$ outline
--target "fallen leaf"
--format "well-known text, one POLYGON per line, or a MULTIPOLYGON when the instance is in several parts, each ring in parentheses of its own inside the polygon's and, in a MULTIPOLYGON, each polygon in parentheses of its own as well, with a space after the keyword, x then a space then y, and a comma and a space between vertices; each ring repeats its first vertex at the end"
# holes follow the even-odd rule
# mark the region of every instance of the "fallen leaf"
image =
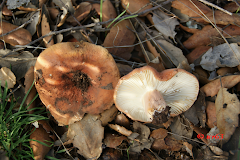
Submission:
POLYGON ((193 134, 193 130, 190 126, 190 122, 187 120, 183 118, 177 117, 175 117, 173 122, 170 127, 172 133, 176 133, 174 134, 179 135, 177 136, 173 135, 174 138, 178 140, 182 140, 182 137, 180 136, 184 136, 188 138, 191 138, 193 134))
POLYGON ((204 85, 210 82, 210 80, 208 80, 209 74, 206 70, 202 69, 202 67, 198 66, 199 67, 195 67, 193 72, 192 73, 196 76, 199 81, 200 84, 203 85, 204 85))
POLYGON ((102 121, 98 120, 98 116, 94 115, 87 114, 82 120, 74 123, 70 125, 69 126, 68 135, 67 133, 68 139, 74 140, 73 141, 73 146, 78 148, 78 153, 88 159, 96 159, 101 155, 102 151, 102 140, 104 137, 104 127, 102 127, 101 122, 102 121))
POLYGON ((120 149, 107 148, 105 149, 104 149, 102 154, 100 158, 102 160, 119 160, 123 159, 123 156, 121 151, 118 150, 120 149))
POLYGON ((223 67, 217 70, 217 74, 221 76, 225 76, 225 75, 230 73, 231 74, 232 74, 238 71, 237 67, 223 67))
MULTIPOLYGON (((16 45, 26 45, 32 41, 32 37, 29 31, 23 28, 21 28, 11 33, 0 38, 1 39, 5 41, 5 42, 10 44, 11 45, 15 46, 16 45)), ((12 24, 7 22, 2 21, 0 27, 0 33, 1 35, 9 32, 17 28, 18 26, 12 24)))
POLYGON ((39 22, 41 19, 40 20, 41 15, 40 11, 37 11, 37 12, 32 15, 32 16, 27 18, 26 20, 29 20, 31 17, 32 21, 29 25, 28 25, 26 29, 30 32, 32 36, 36 33, 37 28, 37 24, 38 26, 39 22))
POLYGON ((194 28, 190 28, 186 26, 184 26, 181 24, 179 24, 180 28, 187 32, 194 34, 195 33, 199 31, 199 29, 194 28))
MULTIPOLYGON (((204 46, 208 45, 214 41, 216 39, 218 40, 220 36, 219 32, 212 26, 211 25, 207 25, 202 29, 195 33, 189 38, 184 42, 183 41, 183 45, 188 49, 192 49, 195 48, 199 46, 204 46)), ((218 28, 225 38, 227 38, 233 36, 240 35, 240 29, 238 26, 230 25, 229 26, 223 29, 224 28, 218 27, 218 28)))
MULTIPOLYGON (((48 11, 46 7, 46 5, 43 5, 42 9, 42 13, 41 28, 41 32, 42 36, 43 36, 51 32, 50 24, 49 23, 50 17, 48 11)), ((43 40, 44 43, 47 48, 53 45, 54 43, 53 36, 46 36, 48 37, 44 37, 43 40)))
POLYGON ((55 20, 59 14, 59 10, 55 8, 48 8, 48 11, 50 16, 52 20, 55 20))
POLYGON ((235 67, 239 65, 240 57, 240 47, 236 44, 238 43, 231 43, 229 48, 229 44, 226 43, 219 45, 209 49, 206 53, 202 56, 200 64, 204 70, 212 71, 220 67, 235 67), (234 50, 234 54, 233 52, 234 50))
POLYGON ((11 68, 12 71, 15 75, 17 79, 18 80, 24 77, 26 73, 29 69, 30 67, 35 65, 36 59, 31 53, 27 51, 23 51, 19 56, 19 53, 17 52, 13 52, 9 50, 2 50, 4 49, 0 50, 0 63, 2 67, 6 67, 11 68), (2 58, 2 56, 8 55, 6 54, 11 54, 11 56, 9 56, 2 58))
POLYGON ((190 0, 176 0, 172 2, 172 7, 178 9, 183 13, 189 16, 190 17, 200 17, 200 15, 202 15, 200 11, 190 2, 192 2, 205 14, 209 12, 212 12, 212 10, 208 7, 202 3, 196 0, 188 1, 190 0))
POLYGON ((99 115, 99 119, 101 122, 102 126, 105 126, 110 122, 114 120, 118 112, 118 109, 114 106, 116 105, 112 105, 112 107, 106 110, 102 113, 99 115))
POLYGON ((30 145, 33 151, 34 157, 35 160, 44 160, 45 155, 47 154, 51 147, 47 147, 51 145, 50 141, 52 141, 52 140, 49 136, 49 134, 45 131, 41 125, 40 124, 39 128, 36 128, 34 132, 30 135, 30 139, 32 139, 40 141, 48 145, 48 146, 43 145, 39 143, 36 141, 30 141, 30 145))
POLYGON ((219 92, 218 92, 215 104, 216 108, 217 124, 220 134, 223 134, 223 143, 227 142, 231 137, 234 132, 236 127, 238 127, 238 120, 239 122, 238 116, 240 113, 240 103, 236 95, 234 94, 230 94, 227 90, 227 88, 220 88, 219 92))
POLYGON ((221 78, 221 82, 219 78, 210 82, 199 89, 201 90, 205 93, 206 97, 210 96, 212 97, 216 95, 217 95, 218 92, 221 87, 221 86, 225 88, 230 88, 234 86, 238 83, 240 82, 240 75, 229 75, 231 76, 226 76, 221 78))
POLYGON ((121 113, 117 115, 115 119, 115 123, 121 126, 123 126, 127 128, 130 128, 130 123, 128 118, 122 113, 121 113))
POLYGON ((200 57, 212 47, 209 46, 197 46, 193 51, 189 53, 186 57, 189 63, 189 64, 194 63, 194 61, 200 57))
MULTIPOLYGON (((142 1, 136 0, 122 0, 121 3, 123 8, 126 9, 126 8, 129 3, 129 6, 127 10, 127 13, 132 14, 139 13, 151 8, 152 8, 152 4, 151 4, 150 0, 140 0, 142 1)), ((149 13, 148 12, 142 15, 140 16, 145 16, 149 13)))
POLYGON ((8 89, 11 88, 13 88, 16 83, 16 78, 14 74, 10 69, 6 67, 2 67, 0 70, 0 78, 1 86, 4 87, 5 87, 5 83, 7 82, 7 85, 8 89))
POLYGON ((74 26, 78 25, 78 22, 77 24, 76 20, 79 21, 80 24, 80 21, 87 17, 87 16, 90 12, 92 10, 92 6, 91 3, 87 2, 83 2, 81 3, 77 6, 75 12, 73 13, 75 14, 70 16, 65 20, 70 23, 74 26))
POLYGON ((123 20, 115 26, 111 28, 110 32, 107 35, 104 41, 103 46, 106 47, 109 52, 115 55, 125 59, 128 60, 130 59, 132 50, 135 48, 133 47, 114 47, 116 46, 120 46, 133 45, 135 41, 136 37, 135 34, 129 29, 133 29, 131 23, 130 24, 129 20, 123 20))
POLYGON ((165 143, 168 147, 167 150, 172 151, 177 151, 181 150, 182 146, 182 141, 180 140, 175 139, 173 136, 174 135, 168 135, 165 139, 165 143))
POLYGON ((175 35, 177 34, 175 31, 176 24, 177 25, 179 25, 179 23, 177 19, 178 18, 171 17, 167 15, 165 15, 167 14, 158 10, 154 10, 153 13, 152 19, 152 23, 157 30, 161 33, 163 34, 166 39, 169 39, 169 36, 171 39, 175 39, 175 35))
MULTIPOLYGON (((115 9, 113 5, 110 0, 105 0, 102 5, 102 20, 103 22, 107 21, 111 19, 113 19, 117 17, 117 14, 115 9)), ((100 4, 94 4, 94 6, 93 6, 97 12, 99 16, 100 14, 100 4)), ((110 24, 110 23, 106 24, 102 25, 106 27, 110 24)), ((109 26, 110 28, 113 26, 109 26)))
POLYGON ((2 14, 6 16, 12 16, 12 11, 7 8, 6 5, 4 5, 2 10, 2 14))
POLYGON ((190 67, 186 58, 183 54, 182 50, 179 48, 170 43, 165 40, 160 40, 162 39, 158 40, 157 41, 157 42, 163 50, 165 53, 165 57, 166 55, 167 59, 171 61, 175 66, 179 66, 181 64, 186 64, 187 67, 184 69, 188 70, 190 67))
POLYGON ((10 0, 12 1, 7 1, 7 3, 6 4, 8 9, 15 9, 25 4, 27 4, 31 1, 29 0, 10 0))
POLYGON ((191 156, 193 157, 193 151, 192 153, 193 146, 187 142, 183 142, 183 146, 190 155, 191 156))
MULTIPOLYGON (((31 66, 25 75, 24 79, 25 78, 24 84, 25 86, 25 95, 29 90, 30 88, 33 83, 34 79, 34 68, 32 65, 32 68, 31 66)), ((30 106, 28 106, 28 109, 31 109, 35 107, 35 102, 34 100, 31 104, 31 102, 34 98, 36 95, 36 89, 34 85, 33 86, 26 99, 25 103, 30 106)), ((29 113, 31 114, 35 111, 31 111, 29 113)))
POLYGON ((121 144, 123 140, 127 140, 127 137, 123 136, 119 136, 115 134, 108 133, 108 135, 107 133, 104 139, 104 143, 106 146, 107 147, 111 148, 115 148, 115 149, 121 144))
POLYGON ((146 126, 139 122, 135 122, 137 121, 133 122, 133 126, 135 134, 136 133, 138 133, 136 137, 133 140, 131 136, 127 137, 134 142, 132 143, 131 147, 130 145, 129 151, 136 152, 136 153, 140 153, 144 148, 149 149, 150 149, 152 144, 154 140, 151 136, 149 139, 150 131, 150 129, 146 126))
POLYGON ((123 76, 129 73, 134 69, 128 65, 120 64, 122 63, 117 63, 117 66, 119 70, 121 76, 123 76))
POLYGON ((223 155, 224 154, 223 150, 216 146, 209 146, 209 147, 213 153, 215 153, 217 155, 223 155))
POLYGON ((237 2, 232 2, 228 3, 222 8, 228 11, 233 13, 233 12, 237 11, 239 7, 236 3, 237 2))
POLYGON ((150 136, 150 137, 154 138, 154 141, 151 147, 152 149, 157 150, 167 149, 167 145, 165 143, 164 138, 168 135, 167 131, 168 132, 166 129, 160 128, 159 129, 153 130, 150 136))
POLYGON ((214 125, 213 129, 212 127, 211 130, 207 133, 206 137, 207 135, 207 139, 210 144, 217 144, 223 137, 220 135, 219 130, 216 125, 215 127, 214 125))
POLYGON ((207 124, 209 128, 212 128, 217 125, 216 110, 215 103, 213 102, 207 101, 207 106, 206 110, 207 116, 207 124))
POLYGON ((113 124, 108 124, 109 127, 114 130, 122 134, 122 135, 129 136, 132 134, 132 131, 129 130, 124 127, 121 126, 116 124, 115 125, 113 124))
POLYGON ((17 8, 20 10, 25 11, 37 11, 38 9, 31 1, 25 5, 23 5, 17 8))

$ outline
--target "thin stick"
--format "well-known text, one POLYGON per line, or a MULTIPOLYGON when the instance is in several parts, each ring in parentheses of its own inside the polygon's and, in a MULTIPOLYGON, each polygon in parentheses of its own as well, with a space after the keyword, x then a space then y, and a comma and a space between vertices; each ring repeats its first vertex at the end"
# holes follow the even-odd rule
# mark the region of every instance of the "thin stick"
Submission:
POLYGON ((232 16, 232 13, 220 7, 205 0, 197 0, 205 4, 215 8, 223 12, 232 16))

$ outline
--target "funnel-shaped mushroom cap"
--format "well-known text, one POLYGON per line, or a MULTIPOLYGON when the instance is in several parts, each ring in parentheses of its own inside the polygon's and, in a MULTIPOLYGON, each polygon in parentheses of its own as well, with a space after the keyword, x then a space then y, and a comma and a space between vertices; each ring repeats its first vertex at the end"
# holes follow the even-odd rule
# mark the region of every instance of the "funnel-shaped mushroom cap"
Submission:
POLYGON ((59 125, 68 125, 77 121, 81 120, 85 113, 98 114, 111 107, 113 103, 113 99, 114 89, 120 77, 119 71, 114 60, 105 48, 85 42, 69 42, 65 43, 59 43, 48 48, 40 54, 35 65, 34 73, 36 82, 35 83, 36 88, 43 103, 49 110, 53 116, 59 123, 59 125))
POLYGON ((199 89, 199 85, 198 81, 195 76, 188 72, 182 69, 169 69, 159 73, 154 68, 147 66, 134 70, 120 79, 115 89, 114 95, 114 99, 116 107, 132 119, 144 122, 150 122, 153 120, 153 116, 155 112, 160 112, 164 110, 166 106, 170 107, 171 116, 175 116, 189 109, 193 104, 197 97, 199 89))

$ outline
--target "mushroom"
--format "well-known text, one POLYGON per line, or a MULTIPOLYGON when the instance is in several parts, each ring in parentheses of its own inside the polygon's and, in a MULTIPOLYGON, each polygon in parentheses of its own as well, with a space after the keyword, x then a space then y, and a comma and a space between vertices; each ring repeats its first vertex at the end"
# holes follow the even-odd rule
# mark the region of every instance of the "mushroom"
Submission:
POLYGON ((134 70, 127 75, 123 76, 119 81, 115 89, 114 96, 114 101, 117 108, 122 112, 132 119, 144 122, 152 122, 155 114, 158 114, 162 112, 169 106, 170 108, 170 116, 174 116, 178 115, 187 110, 192 106, 197 97, 199 89, 199 85, 198 81, 196 77, 190 73, 182 69, 167 69, 160 73, 153 68, 149 66, 145 66, 134 70))
POLYGON ((111 107, 113 103, 113 99, 114 89, 120 77, 119 71, 114 60, 105 48, 85 42, 67 42, 65 43, 59 43, 52 46, 43 51, 39 56, 35 65, 34 73, 35 79, 35 85, 40 98, 43 103, 51 113, 54 118, 58 121, 59 125, 68 125, 73 123, 82 119, 85 113, 98 114, 111 107))

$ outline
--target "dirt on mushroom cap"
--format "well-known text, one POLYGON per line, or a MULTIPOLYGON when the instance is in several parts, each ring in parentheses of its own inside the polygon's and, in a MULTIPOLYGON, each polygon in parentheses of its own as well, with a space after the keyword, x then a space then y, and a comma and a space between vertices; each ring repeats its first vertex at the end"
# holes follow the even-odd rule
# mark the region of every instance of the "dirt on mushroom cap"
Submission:
POLYGON ((68 42, 66 43, 60 43, 52 46, 41 53, 38 58, 35 67, 35 85, 42 101, 54 117, 59 123, 59 125, 67 125, 79 120, 83 117, 85 113, 98 114, 111 107, 113 103, 113 97, 114 89, 120 77, 118 69, 114 60, 107 50, 100 46, 99 46, 85 42, 68 42))

